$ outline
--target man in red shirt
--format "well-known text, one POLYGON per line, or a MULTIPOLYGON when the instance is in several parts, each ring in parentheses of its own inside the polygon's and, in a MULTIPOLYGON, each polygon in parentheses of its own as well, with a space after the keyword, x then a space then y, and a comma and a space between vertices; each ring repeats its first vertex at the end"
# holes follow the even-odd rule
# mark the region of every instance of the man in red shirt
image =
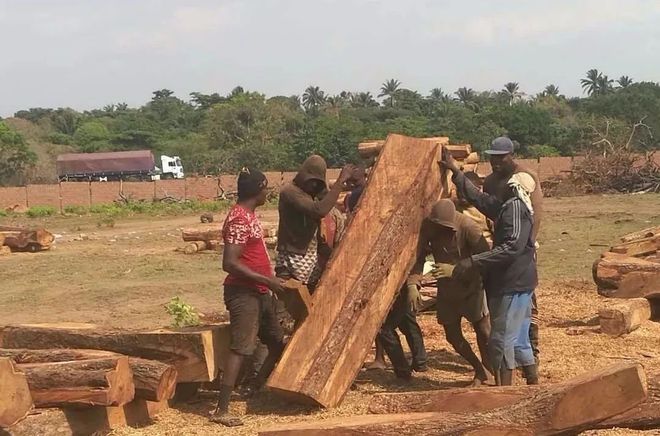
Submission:
POLYGON ((269 352, 255 381, 256 388, 261 387, 272 371, 284 348, 283 333, 276 314, 274 293, 279 293, 283 291, 281 283, 274 275, 263 237, 263 230, 254 210, 266 202, 267 188, 267 180, 264 174, 253 169, 243 168, 238 179, 238 201, 229 212, 225 220, 222 231, 224 244, 223 262, 222 267, 228 274, 224 282, 224 301, 230 316, 230 332, 231 336, 230 351, 225 364, 218 404, 210 420, 229 426, 243 425, 239 417, 229 414, 229 401, 240 371, 244 357, 252 355, 259 339, 268 347, 269 352))

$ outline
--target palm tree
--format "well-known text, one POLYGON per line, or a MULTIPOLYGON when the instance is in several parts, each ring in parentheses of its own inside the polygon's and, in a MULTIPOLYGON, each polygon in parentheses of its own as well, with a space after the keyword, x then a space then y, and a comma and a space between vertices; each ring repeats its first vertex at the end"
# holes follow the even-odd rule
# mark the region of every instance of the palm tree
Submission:
POLYGON ((345 106, 345 101, 340 95, 331 96, 326 98, 324 105, 325 109, 334 115, 338 118, 340 113, 341 108, 345 106))
POLYGON ((474 99, 476 95, 474 90, 472 88, 462 87, 457 90, 455 94, 457 95, 457 99, 462 103, 467 105, 468 103, 473 102, 474 99))
POLYGON ((317 86, 309 86, 305 91, 302 97, 302 102, 304 107, 308 110, 312 110, 316 109, 324 103, 326 99, 324 92, 317 86))
POLYGON ((626 75, 623 75, 616 81, 620 88, 625 88, 633 84, 633 79, 626 75))
POLYGON ((377 97, 387 97, 386 101, 388 101, 391 108, 394 104, 394 99, 400 86, 401 86, 401 82, 395 79, 390 79, 383 83, 381 87, 381 92, 377 97))
POLYGON ((505 95, 509 102, 510 107, 514 101, 522 96, 522 94, 519 90, 519 84, 516 82, 509 82, 504 85, 504 87, 501 92, 505 95))
POLYGON ((351 106, 364 108, 371 107, 377 107, 378 103, 370 92, 360 92, 358 93, 352 93, 351 98, 351 106))
POLYGON ((612 91, 613 89, 612 83, 614 82, 613 79, 608 79, 610 78, 606 75, 602 75, 602 74, 598 77, 597 82, 597 93, 601 95, 607 94, 608 93, 612 91))
POLYGON ((442 100, 445 98, 445 94, 442 90, 441 88, 434 88, 430 91, 429 98, 429 99, 439 101, 437 100, 442 100))
POLYGON ((558 97, 559 95, 559 88, 553 84, 551 84, 546 86, 543 92, 544 97, 545 96, 549 96, 558 97))
POLYGON ((598 93, 599 87, 599 78, 603 75, 596 69, 590 69, 587 73, 585 78, 581 80, 581 85, 584 91, 590 96, 598 93))

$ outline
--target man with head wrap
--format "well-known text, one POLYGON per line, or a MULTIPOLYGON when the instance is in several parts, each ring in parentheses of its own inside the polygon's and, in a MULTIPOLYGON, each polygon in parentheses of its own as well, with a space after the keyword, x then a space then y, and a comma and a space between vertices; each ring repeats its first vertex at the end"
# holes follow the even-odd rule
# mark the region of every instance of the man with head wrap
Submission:
POLYGON ((452 272, 452 277, 458 279, 465 276, 474 267, 478 268, 483 278, 491 317, 491 334, 489 338, 489 357, 498 385, 511 385, 513 372, 516 366, 521 366, 528 384, 538 384, 538 373, 529 338, 529 325, 531 321, 531 296, 537 284, 535 245, 533 234, 533 210, 529 196, 535 190, 535 183, 532 177, 525 173, 518 173, 512 176, 507 184, 507 191, 500 197, 483 193, 466 178, 449 152, 443 149, 441 165, 453 172, 453 180, 460 195, 474 205, 495 223, 492 249, 483 253, 471 256, 458 262, 452 272))
MULTIPOLYGON (((492 141, 490 149, 485 151, 489 156, 492 172, 484 181, 483 189, 485 193, 497 196, 501 201, 508 191, 508 181, 516 173, 528 173, 534 180, 536 186, 530 194, 531 203, 534 209, 534 224, 532 232, 534 240, 538 248, 538 236, 544 214, 543 207, 543 194, 537 174, 529 169, 522 166, 514 160, 515 147, 513 141, 506 137, 499 137, 492 141)), ((537 363, 539 362, 539 335, 538 308, 535 292, 532 296, 532 319, 529 332, 530 340, 537 363)))
POLYGON ((230 210, 223 225, 222 232, 224 247, 222 266, 227 275, 224 284, 224 302, 230 316, 230 348, 223 369, 223 377, 216 409, 210 420, 229 426, 242 425, 241 419, 229 413, 229 400, 237 380, 244 358, 252 355, 256 349, 258 339, 268 347, 268 354, 254 382, 254 390, 264 384, 284 348, 283 333, 276 314, 273 293, 279 293, 283 291, 280 281, 274 276, 264 239, 262 226, 255 212, 256 208, 264 204, 266 200, 268 183, 264 174, 254 169, 244 168, 240 173, 238 179, 238 201, 230 210))

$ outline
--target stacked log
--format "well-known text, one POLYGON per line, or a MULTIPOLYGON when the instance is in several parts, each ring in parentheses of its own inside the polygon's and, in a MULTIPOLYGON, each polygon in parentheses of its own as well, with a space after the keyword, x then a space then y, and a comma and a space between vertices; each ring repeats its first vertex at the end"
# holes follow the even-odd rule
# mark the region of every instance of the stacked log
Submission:
POLYGON ((652 309, 660 304, 660 259, 658 255, 660 248, 660 225, 632 233, 621 238, 621 243, 611 247, 609 251, 602 254, 601 258, 595 261, 593 267, 593 278, 598 287, 598 294, 609 298, 628 299, 614 304, 609 304, 599 311, 601 331, 614 336, 618 336, 629 333, 636 329, 646 320, 650 319, 654 315, 652 309))
POLYGON ((186 329, 181 331, 161 330, 146 332, 107 330, 88 324, 7 325, 0 330, 0 428, 11 427, 12 434, 35 434, 34 429, 40 429, 39 434, 48 434, 47 429, 58 429, 57 433, 65 430, 71 434, 93 434, 128 425, 135 426, 149 424, 157 413, 168 407, 168 400, 173 398, 177 385, 189 385, 214 380, 224 363, 224 357, 229 347, 229 334, 226 324, 214 326, 186 329), (23 419, 34 403, 34 407, 49 409, 45 413, 23 419))

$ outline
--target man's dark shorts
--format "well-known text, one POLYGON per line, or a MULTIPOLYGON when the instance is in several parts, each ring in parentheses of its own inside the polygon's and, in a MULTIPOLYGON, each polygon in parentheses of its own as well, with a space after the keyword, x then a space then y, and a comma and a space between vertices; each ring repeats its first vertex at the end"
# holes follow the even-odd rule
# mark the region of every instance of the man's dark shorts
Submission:
POLYGON ((256 347, 258 337, 267 347, 281 346, 283 339, 283 331, 279 323, 276 313, 276 301, 270 293, 263 294, 252 288, 233 285, 224 287, 224 297, 225 305, 230 315, 231 350, 238 354, 246 356, 252 355, 256 347))

